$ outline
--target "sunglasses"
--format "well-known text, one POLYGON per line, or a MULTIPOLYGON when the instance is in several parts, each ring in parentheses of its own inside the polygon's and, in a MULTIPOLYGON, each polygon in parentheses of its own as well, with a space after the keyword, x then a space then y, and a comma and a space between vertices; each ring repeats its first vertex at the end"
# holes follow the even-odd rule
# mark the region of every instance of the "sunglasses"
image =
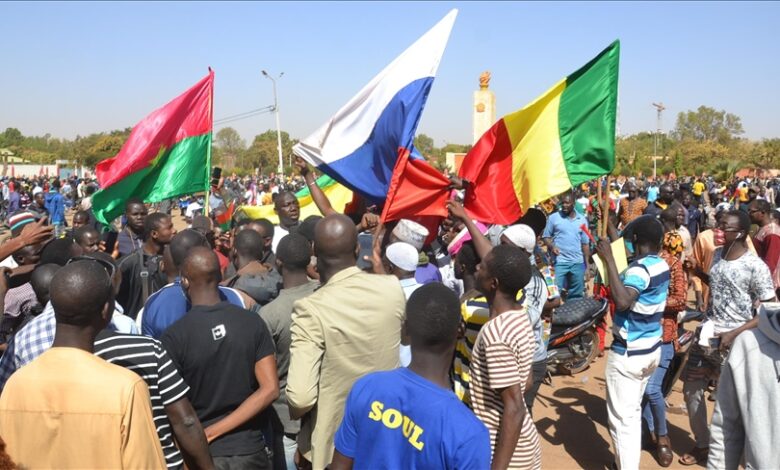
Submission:
POLYGON ((76 256, 68 260, 66 265, 80 261, 85 261, 96 262, 104 268, 108 274, 107 285, 111 288, 113 281, 113 279, 116 273, 116 269, 115 265, 111 263, 104 260, 88 256, 82 256, 76 256))

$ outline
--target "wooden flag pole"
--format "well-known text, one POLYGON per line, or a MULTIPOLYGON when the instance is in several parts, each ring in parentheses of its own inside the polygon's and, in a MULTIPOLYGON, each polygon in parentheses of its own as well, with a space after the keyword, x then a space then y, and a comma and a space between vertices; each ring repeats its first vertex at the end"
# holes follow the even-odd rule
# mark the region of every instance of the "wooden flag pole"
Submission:
POLYGON ((604 205, 602 202, 603 197, 601 195, 602 179, 603 179, 600 175, 596 185, 596 201, 598 204, 599 211, 601 211, 601 218, 600 216, 598 222, 596 225, 596 236, 600 238, 602 237, 602 233, 604 229, 604 205))
POLYGON ((610 197, 611 175, 607 175, 606 180, 606 185, 604 189, 602 213, 602 233, 599 234, 603 238, 607 238, 608 234, 608 230, 610 203, 610 197))

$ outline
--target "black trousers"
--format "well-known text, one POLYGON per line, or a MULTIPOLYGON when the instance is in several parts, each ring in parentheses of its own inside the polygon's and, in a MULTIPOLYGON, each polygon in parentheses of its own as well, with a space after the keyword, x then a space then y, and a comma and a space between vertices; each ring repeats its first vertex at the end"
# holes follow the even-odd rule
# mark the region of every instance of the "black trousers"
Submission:
POLYGON ((529 412, 532 416, 532 407, 539 389, 546 375, 546 367, 547 363, 546 360, 532 363, 532 370, 533 380, 531 385, 524 394, 524 399, 529 412))
POLYGON ((221 457, 213 457, 215 469, 220 470, 271 470, 272 467, 265 449, 262 449, 257 452, 252 454, 235 456, 221 457))

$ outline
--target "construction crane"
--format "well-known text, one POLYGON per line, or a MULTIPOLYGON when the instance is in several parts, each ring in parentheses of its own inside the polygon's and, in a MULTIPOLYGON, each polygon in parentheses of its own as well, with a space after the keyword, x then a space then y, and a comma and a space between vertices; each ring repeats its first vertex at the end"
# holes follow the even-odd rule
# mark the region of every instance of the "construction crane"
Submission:
POLYGON ((654 141, 654 155, 653 159, 654 163, 653 168, 653 175, 654 181, 656 178, 656 170, 657 166, 656 164, 658 156, 658 143, 659 137, 662 131, 662 113, 666 108, 662 103, 651 103, 656 108, 657 112, 657 130, 654 141))

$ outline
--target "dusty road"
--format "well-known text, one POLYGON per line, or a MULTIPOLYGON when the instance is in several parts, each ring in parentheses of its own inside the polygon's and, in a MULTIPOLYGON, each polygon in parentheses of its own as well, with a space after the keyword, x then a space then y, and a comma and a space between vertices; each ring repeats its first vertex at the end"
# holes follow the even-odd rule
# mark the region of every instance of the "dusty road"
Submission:
MULTIPOLYGON (((609 469, 613 458, 605 405, 606 388, 604 373, 607 355, 592 364, 589 369, 575 376, 554 376, 552 386, 543 384, 534 407, 534 416, 542 443, 542 465, 544 469, 609 469)), ((670 437, 675 455, 674 464, 669 468, 703 468, 699 466, 685 467, 678 463, 679 456, 692 448, 694 443, 690 432, 682 394, 682 382, 678 381, 668 399, 667 417, 670 437)), ((640 469, 661 469, 650 451, 643 451, 640 469)), ((711 418, 713 402, 708 402, 708 406, 711 418)))

